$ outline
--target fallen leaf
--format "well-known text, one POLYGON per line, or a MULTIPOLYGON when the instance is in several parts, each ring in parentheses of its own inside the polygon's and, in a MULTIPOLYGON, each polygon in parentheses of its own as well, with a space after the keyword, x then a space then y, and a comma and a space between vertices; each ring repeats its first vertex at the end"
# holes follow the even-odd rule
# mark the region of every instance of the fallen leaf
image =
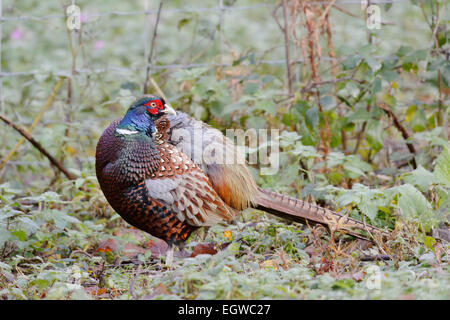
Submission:
POLYGON ((215 248, 215 244, 213 243, 209 243, 203 244, 205 243, 200 243, 195 246, 191 255, 191 257, 194 257, 200 254, 208 254, 213 255, 217 253, 217 251, 215 248))
POLYGON ((116 242, 114 239, 110 238, 106 240, 100 243, 100 244, 96 251, 99 252, 109 252, 116 251, 118 247, 116 242))
POLYGON ((284 251, 281 251, 280 256, 280 258, 282 261, 283 262, 282 267, 284 270, 288 270, 289 268, 289 266, 288 259, 287 259, 284 251))
POLYGON ((152 252, 152 255, 157 256, 159 256, 165 254, 168 248, 168 246, 166 242, 162 240, 158 239, 154 240, 150 240, 146 243, 146 247, 152 252))
POLYGON ((270 259, 268 260, 266 260, 261 263, 260 262, 260 267, 265 268, 271 268, 269 267, 273 268, 278 269, 278 262, 277 264, 276 260, 270 259))
POLYGON ((103 297, 107 295, 107 289, 98 287, 99 286, 92 286, 88 287, 85 287, 84 290, 88 293, 94 296, 100 297, 98 296, 103 296, 103 297))
POLYGON ((232 232, 230 230, 226 230, 225 232, 224 230, 224 235, 226 239, 227 237, 227 240, 232 241, 233 237, 232 232))
POLYGON ((136 256, 139 254, 145 254, 147 250, 141 247, 131 243, 129 243, 125 245, 123 251, 123 255, 128 257, 131 258, 136 256))
POLYGON ((362 271, 352 273, 352 277, 355 281, 359 281, 358 282, 363 280, 365 275, 364 271, 360 270, 362 271))
POLYGON ((66 148, 66 153, 67 151, 70 155, 74 155, 76 153, 76 149, 72 148, 74 147, 68 146, 66 148))
POLYGON ((135 228, 120 228, 116 230, 113 233, 114 236, 121 237, 124 235, 129 235, 127 234, 134 236, 140 243, 144 239, 142 231, 139 230, 135 228))
POLYGON ((311 245, 307 247, 303 250, 311 257, 316 256, 317 254, 316 247, 315 249, 314 245, 311 245))
POLYGON ((171 293, 164 284, 160 283, 154 288, 152 293, 143 297, 142 299, 145 300, 149 300, 156 296, 163 295, 170 295, 171 293))

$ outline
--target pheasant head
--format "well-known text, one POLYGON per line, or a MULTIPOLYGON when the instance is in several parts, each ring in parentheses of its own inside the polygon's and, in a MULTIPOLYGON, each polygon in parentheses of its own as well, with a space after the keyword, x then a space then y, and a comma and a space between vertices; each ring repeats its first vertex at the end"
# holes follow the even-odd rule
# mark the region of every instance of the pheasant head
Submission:
POLYGON ((151 95, 148 95, 137 100, 130 106, 126 114, 117 127, 115 131, 116 136, 118 135, 122 136, 138 134, 144 134, 150 136, 152 136, 156 131, 155 121, 167 114, 176 114, 175 110, 160 97, 151 95))

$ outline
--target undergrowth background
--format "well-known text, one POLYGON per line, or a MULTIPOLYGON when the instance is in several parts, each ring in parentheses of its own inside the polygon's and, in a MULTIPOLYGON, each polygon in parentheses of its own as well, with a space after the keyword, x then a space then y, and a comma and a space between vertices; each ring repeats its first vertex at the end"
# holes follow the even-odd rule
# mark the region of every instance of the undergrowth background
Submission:
POLYGON ((321 1, 285 0, 274 3, 248 0, 198 1, 166 1, 158 15, 158 1, 75 1, 81 9, 81 30, 68 31, 64 14, 71 1, 25 1, 3 0, 2 4, 0 116, 30 134, 66 171, 65 175, 14 129, 2 122, 0 134, 0 299, 259 299, 263 298, 304 299, 414 299, 450 299, 449 253, 450 157, 448 113, 450 73, 448 35, 448 5, 446 1, 374 1, 381 18, 380 29, 367 29, 370 10, 355 1, 321 1), (190 238, 187 248, 193 257, 176 258, 172 270, 164 268, 164 243, 127 225, 108 205, 99 188, 94 169, 95 146, 102 131, 113 120, 123 115, 130 103, 145 90, 152 94, 161 89, 173 106, 224 131, 228 128, 280 129, 280 170, 276 175, 260 176, 258 165, 251 168, 260 186, 299 197, 392 231, 392 237, 383 243, 372 244, 320 228, 313 229, 254 210, 246 210, 235 225, 220 224, 190 238))

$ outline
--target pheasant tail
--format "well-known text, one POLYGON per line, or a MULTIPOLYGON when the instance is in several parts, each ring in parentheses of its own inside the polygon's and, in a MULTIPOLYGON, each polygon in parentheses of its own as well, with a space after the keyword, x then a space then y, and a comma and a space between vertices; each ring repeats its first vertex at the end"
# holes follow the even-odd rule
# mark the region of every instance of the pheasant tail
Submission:
POLYGON ((309 225, 315 225, 319 224, 327 227, 332 230, 341 230, 358 238, 365 239, 376 236, 386 237, 388 234, 380 229, 335 212, 292 197, 276 193, 271 191, 258 188, 259 193, 256 197, 256 208, 289 220, 298 222, 309 225))

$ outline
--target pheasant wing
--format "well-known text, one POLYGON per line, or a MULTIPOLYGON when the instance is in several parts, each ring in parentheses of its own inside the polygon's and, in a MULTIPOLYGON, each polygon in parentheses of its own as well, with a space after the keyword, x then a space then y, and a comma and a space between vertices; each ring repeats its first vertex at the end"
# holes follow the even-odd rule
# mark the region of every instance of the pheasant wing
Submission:
POLYGON ((160 151, 161 161, 159 168, 153 175, 145 180, 145 183, 150 197, 161 201, 168 205, 177 215, 178 219, 194 226, 210 226, 224 220, 229 221, 234 218, 237 212, 224 203, 212 186, 208 176, 203 172, 199 166, 192 161, 189 157, 176 147, 167 143, 163 143, 157 147, 160 151))

